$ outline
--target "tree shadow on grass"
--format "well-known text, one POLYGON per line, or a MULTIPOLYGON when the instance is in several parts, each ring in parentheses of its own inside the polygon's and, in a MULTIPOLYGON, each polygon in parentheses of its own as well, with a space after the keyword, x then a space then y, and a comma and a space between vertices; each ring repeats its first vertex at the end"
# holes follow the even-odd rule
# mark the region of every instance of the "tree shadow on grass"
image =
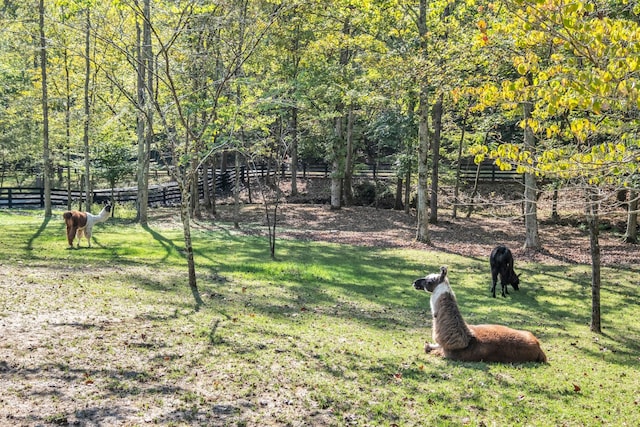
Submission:
POLYGON ((33 245, 34 241, 38 238, 47 227, 50 221, 51 221, 51 217, 45 217, 42 223, 36 231, 30 238, 27 243, 27 250, 29 251, 33 251, 33 245))
MULTIPOLYGON (((142 226, 144 230, 150 234, 165 250, 165 255, 162 259, 163 261, 168 259, 172 251, 181 254, 184 258, 184 248, 179 247, 171 240, 165 237, 145 224, 142 226)), ((200 294, 199 289, 190 286, 190 289, 195 302, 195 310, 199 311, 204 304, 204 302, 200 294)))
POLYGON ((176 245, 172 240, 167 238, 161 234, 151 228, 146 224, 141 227, 155 239, 165 250, 166 254, 163 260, 168 259, 172 252, 182 253, 184 249, 176 245))

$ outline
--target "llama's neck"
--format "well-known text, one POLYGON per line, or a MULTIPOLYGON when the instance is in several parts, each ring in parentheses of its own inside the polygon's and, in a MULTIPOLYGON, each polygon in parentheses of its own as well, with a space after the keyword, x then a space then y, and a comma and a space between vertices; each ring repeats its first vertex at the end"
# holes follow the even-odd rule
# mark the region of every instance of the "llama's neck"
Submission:
POLYGON ((88 212, 87 213, 87 224, 88 226, 92 226, 97 223, 105 222, 109 217, 110 212, 105 207, 98 215, 94 215, 88 212))
POLYGON ((452 350, 466 348, 471 340, 472 334, 464 320, 459 310, 455 296, 448 283, 445 281, 437 286, 433 292, 430 301, 433 319, 433 337, 436 342, 446 350, 452 350))
POLYGON ((434 316, 436 316, 438 309, 438 300, 445 294, 451 294, 455 301, 455 296, 448 282, 449 281, 444 281, 437 286, 432 293, 430 300, 431 311, 434 316))
POLYGON ((97 222, 102 222, 106 221, 109 217, 110 213, 106 208, 103 208, 101 212, 99 213, 97 222))

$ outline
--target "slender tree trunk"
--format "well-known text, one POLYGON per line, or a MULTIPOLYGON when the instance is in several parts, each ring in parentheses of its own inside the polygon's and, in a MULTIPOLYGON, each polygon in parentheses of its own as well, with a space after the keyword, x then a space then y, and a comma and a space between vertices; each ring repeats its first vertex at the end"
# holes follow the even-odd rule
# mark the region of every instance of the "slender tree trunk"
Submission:
MULTIPOLYGON (((474 210, 474 201, 477 194, 478 193, 479 181, 482 163, 478 163, 476 166, 476 171, 474 179, 474 184, 471 196, 470 198, 471 200, 469 204, 467 213, 466 217, 469 218, 474 210)), ((486 145, 489 134, 489 130, 485 133, 483 145, 484 144, 486 145)))
MULTIPOLYGON (((525 249, 541 249, 538 230, 537 209, 537 185, 535 175, 528 171, 524 176, 524 185, 525 183, 524 198, 525 232, 526 234, 524 246, 525 249)), ((535 137, 530 127, 527 122, 524 133, 524 149, 533 153, 535 152, 535 137)), ((532 104, 528 102, 523 103, 524 119, 528 121, 531 117, 532 104)))
POLYGON ((211 206, 210 211, 211 215, 217 215, 217 199, 216 201, 217 195, 217 177, 216 160, 217 156, 213 155, 211 160, 212 180, 212 191, 211 206))
POLYGON ((185 246, 185 254, 188 266, 188 282, 196 303, 197 308, 204 304, 199 293, 197 282, 194 255, 191 237, 190 220, 190 198, 191 192, 189 187, 190 177, 183 176, 177 181, 180 183, 182 200, 180 206, 181 221, 183 226, 183 234, 185 246))
POLYGON ((150 0, 144 0, 143 15, 144 13, 142 55, 144 63, 144 70, 146 79, 144 83, 146 97, 145 101, 146 119, 145 140, 143 157, 142 174, 142 189, 139 202, 143 210, 145 221, 146 224, 148 205, 148 199, 150 155, 151 148, 154 138, 153 126, 154 116, 154 105, 153 100, 155 95, 154 90, 154 76, 155 72, 154 59, 151 37, 151 19, 150 0))
POLYGON ((89 88, 91 67, 90 60, 90 32, 91 28, 90 13, 90 9, 88 6, 86 10, 85 49, 85 68, 84 91, 84 107, 83 130, 84 160, 85 176, 86 206, 86 210, 90 212, 93 203, 91 185, 90 163, 89 140, 90 112, 90 101, 89 88))
POLYGON ((202 166, 203 190, 203 200, 204 208, 208 213, 211 208, 211 196, 210 185, 209 172, 210 168, 209 163, 209 159, 206 159, 202 166))
POLYGON ((467 119, 468 119, 469 107, 467 107, 463 118, 460 141, 459 144, 457 158, 456 174, 454 190, 454 202, 452 211, 452 215, 453 219, 457 219, 457 209, 460 202, 459 199, 459 192, 461 172, 461 162, 463 150, 467 119))
POLYGON ((419 126, 418 167, 417 209, 417 231, 416 240, 421 242, 428 243, 430 242, 428 226, 428 206, 427 202, 428 198, 428 156, 429 140, 428 117, 428 108, 427 87, 421 88, 419 111, 419 126))
POLYGON ((42 101, 43 123, 43 176, 44 180, 45 214, 47 218, 52 216, 51 195, 51 165, 49 143, 49 128, 48 105, 47 67, 46 39, 44 29, 44 17, 45 13, 44 0, 39 0, 39 21, 40 43, 40 62, 42 85, 42 101))
MULTIPOLYGON (((340 114, 335 120, 335 137, 333 142, 332 159, 331 190, 331 209, 340 209, 342 205, 343 188, 346 170, 346 154, 345 122, 348 121, 344 114, 345 105, 341 100, 335 110, 340 114)), ((342 70, 344 71, 350 59, 350 51, 348 47, 343 47, 340 51, 340 56, 339 63, 342 70)), ((351 37, 351 25, 348 17, 344 22, 342 32, 345 38, 351 37)))
POLYGON ((70 161, 71 141, 71 97, 70 74, 67 48, 65 46, 63 54, 65 77, 65 90, 66 94, 65 113, 65 151, 67 171, 66 181, 67 199, 67 210, 72 210, 71 177, 71 165, 70 161))
POLYGON ((411 172, 407 170, 406 176, 404 180, 404 187, 405 185, 404 194, 404 210, 405 214, 409 214, 410 212, 410 203, 411 181, 411 172))
MULTIPOLYGON (((419 127, 418 132, 418 176, 417 199, 417 225, 416 240, 425 243, 430 243, 428 224, 428 208, 427 204, 428 196, 428 152, 430 141, 430 136, 428 123, 429 115, 429 101, 428 94, 429 88, 427 82, 423 80, 420 84, 419 103, 418 107, 419 111, 418 116, 419 127)), ((421 38, 421 50, 423 55, 427 57, 426 35, 427 31, 426 21, 427 7, 427 0, 420 0, 419 9, 418 31, 421 38)))
POLYGON ((429 222, 432 224, 436 224, 438 220, 438 199, 439 177, 439 152, 441 140, 442 119, 443 99, 443 93, 439 97, 432 110, 434 130, 432 149, 432 154, 433 158, 432 163, 431 193, 430 206, 430 215, 429 222))
POLYGON ((351 206, 353 203, 353 190, 352 186, 353 172, 353 133, 354 119, 353 106, 349 106, 347 117, 346 142, 346 148, 344 181, 344 188, 345 202, 346 206, 351 206))
POLYGON ((592 280, 591 284, 592 296, 592 311, 590 329, 592 332, 601 333, 601 307, 600 300, 601 278, 601 262, 599 240, 599 220, 597 195, 594 190, 590 189, 587 199, 587 218, 590 240, 590 248, 592 271, 592 280))
POLYGON ((248 158, 244 158, 245 164, 245 168, 247 171, 247 193, 248 201, 251 205, 253 202, 253 195, 251 182, 252 178, 258 179, 255 171, 255 168, 251 168, 249 164, 248 158))
POLYGON ((191 163, 190 167, 192 168, 191 179, 191 190, 190 211, 193 218, 200 219, 201 217, 200 213, 199 194, 199 188, 200 172, 197 166, 197 161, 195 158, 191 163))
POLYGON ((344 175, 344 147, 343 142, 344 138, 343 121, 343 117, 341 116, 335 119, 335 137, 333 142, 331 184, 331 201, 330 208, 336 211, 342 207, 342 186, 344 175))
POLYGON ((396 186, 394 202, 394 210, 402 210, 403 208, 402 200, 403 180, 401 177, 397 177, 396 180, 396 186))
POLYGON ((291 163, 290 165, 291 169, 291 195, 294 196, 298 195, 297 180, 297 173, 299 164, 298 155, 298 110, 296 106, 291 109, 290 131, 291 133, 291 145, 290 149, 291 163))
POLYGON ((639 195, 638 191, 631 189, 633 190, 629 190, 629 197, 628 210, 626 230, 624 237, 624 241, 627 243, 637 243, 638 213, 638 199, 639 195))
POLYGON ((559 190, 558 188, 559 184, 555 184, 552 199, 552 211, 551 216, 552 220, 554 223, 558 223, 560 219, 560 217, 558 211, 559 190))
POLYGON ((467 213, 466 217, 469 218, 471 215, 474 209, 474 201, 476 196, 478 192, 480 172, 481 170, 482 163, 478 163, 476 166, 476 171, 474 179, 474 184, 470 198, 471 200, 469 204, 467 213))
POLYGON ((145 62, 143 59, 143 46, 142 31, 136 18, 136 68, 137 78, 136 82, 137 98, 137 104, 138 108, 136 125, 137 147, 137 196, 136 200, 137 220, 141 225, 146 226, 148 223, 148 212, 146 204, 142 203, 144 190, 145 158, 145 125, 146 121, 145 112, 145 62))
POLYGON ((239 218, 240 196, 240 169, 241 165, 240 160, 240 154, 237 150, 235 153, 235 168, 234 187, 233 191, 234 197, 234 205, 233 214, 234 228, 239 230, 239 218))

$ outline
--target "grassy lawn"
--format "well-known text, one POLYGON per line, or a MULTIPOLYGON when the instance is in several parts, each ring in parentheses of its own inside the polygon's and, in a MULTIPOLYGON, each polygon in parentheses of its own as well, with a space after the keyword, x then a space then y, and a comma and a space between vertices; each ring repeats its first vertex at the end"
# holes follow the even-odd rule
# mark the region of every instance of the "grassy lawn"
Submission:
POLYGON ((590 266, 520 263, 521 290, 505 298, 490 298, 488 260, 428 251, 370 248, 292 240, 277 241, 277 261, 269 258, 267 239, 237 234, 231 224, 217 223, 193 231, 199 286, 205 305, 197 310, 187 282, 180 227, 175 221, 157 220, 145 229, 129 220, 113 220, 95 227, 92 249, 68 250, 60 213, 47 221, 36 212, 0 212, 0 376, 3 391, 0 397, 0 425, 162 425, 297 426, 549 426, 640 425, 640 292, 638 271, 603 268, 602 306, 604 334, 590 333, 590 266), (449 265, 449 279, 468 323, 499 323, 534 332, 550 360, 548 365, 510 365, 450 362, 424 354, 422 346, 431 336, 428 294, 412 290, 413 279, 435 271, 443 264, 449 265))

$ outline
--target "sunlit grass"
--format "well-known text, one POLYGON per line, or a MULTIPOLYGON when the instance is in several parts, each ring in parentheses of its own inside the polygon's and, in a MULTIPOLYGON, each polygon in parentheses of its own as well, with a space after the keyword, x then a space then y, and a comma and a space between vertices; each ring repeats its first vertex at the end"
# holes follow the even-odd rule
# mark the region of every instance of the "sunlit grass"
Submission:
MULTIPOLYGON (((180 225, 175 222, 152 221, 146 229, 126 217, 95 226, 93 248, 67 249, 60 214, 46 220, 35 212, 0 212, 2 255, 1 267, 13 276, 0 285, 0 318, 38 321, 46 337, 41 340, 44 360, 59 360, 59 365, 34 367, 45 380, 70 382, 60 410, 69 413, 103 399, 115 408, 123 408, 133 399, 139 410, 130 423, 143 423, 146 418, 159 423, 199 423, 206 425, 295 425, 303 422, 320 425, 532 425, 638 425, 640 328, 636 325, 640 295, 637 276, 622 269, 604 268, 602 296, 604 334, 589 333, 590 291, 589 266, 519 263, 523 284, 506 299, 490 297, 487 261, 431 251, 379 249, 289 240, 277 241, 277 260, 270 259, 266 238, 243 236, 227 224, 193 230, 199 290, 206 304, 198 310, 188 288, 180 225), (431 335, 428 295, 412 290, 413 279, 436 270, 443 264, 449 265, 451 283, 467 321, 474 323, 500 323, 536 333, 549 359, 549 365, 510 365, 450 362, 423 354, 422 345, 431 335), (78 325, 70 334, 60 335, 58 324, 78 325), (91 383, 93 394, 84 395, 77 388, 91 383)), ((3 399, 19 398, 36 408, 49 398, 20 387, 30 379, 18 367, 11 371, 9 391, 3 399)), ((4 347, 14 358, 25 361, 29 353, 4 347)), ((42 408, 39 419, 46 420, 57 415, 42 408)), ((0 404, 0 417, 10 410, 0 404)))

